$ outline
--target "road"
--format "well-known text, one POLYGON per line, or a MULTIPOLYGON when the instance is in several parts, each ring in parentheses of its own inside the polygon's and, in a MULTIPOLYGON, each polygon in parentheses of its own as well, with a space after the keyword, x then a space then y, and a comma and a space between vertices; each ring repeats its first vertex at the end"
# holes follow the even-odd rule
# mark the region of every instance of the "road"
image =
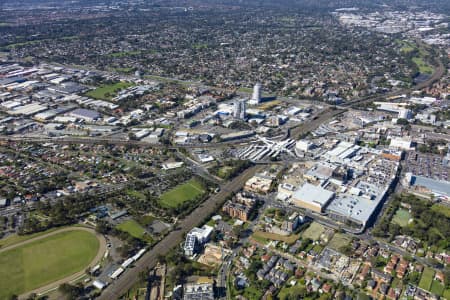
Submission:
POLYGON ((138 262, 134 268, 129 269, 120 277, 108 287, 104 290, 102 294, 98 299, 104 300, 117 299, 132 287, 134 283, 138 280, 138 274, 143 271, 156 266, 158 255, 165 255, 171 249, 178 246, 182 242, 184 235, 194 227, 202 224, 205 218, 215 212, 218 208, 226 199, 230 194, 240 190, 246 181, 259 171, 263 170, 264 166, 255 166, 246 170, 242 174, 223 186, 220 192, 213 195, 200 205, 189 215, 180 221, 177 228, 170 233, 143 256, 138 262))

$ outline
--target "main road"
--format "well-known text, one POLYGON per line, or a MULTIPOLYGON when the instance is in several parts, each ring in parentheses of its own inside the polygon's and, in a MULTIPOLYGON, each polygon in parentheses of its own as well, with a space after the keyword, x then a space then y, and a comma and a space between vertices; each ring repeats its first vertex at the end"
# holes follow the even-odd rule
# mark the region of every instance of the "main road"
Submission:
POLYGON ((213 195, 197 207, 194 211, 179 222, 177 228, 160 241, 139 260, 134 268, 129 269, 120 277, 104 290, 99 299, 104 300, 117 299, 130 289, 134 285, 138 279, 138 274, 156 266, 158 255, 164 255, 182 242, 184 235, 194 227, 201 225, 205 218, 215 212, 226 199, 230 195, 240 190, 246 181, 259 171, 263 170, 264 166, 258 165, 248 169, 228 183, 223 185, 218 193, 213 195))

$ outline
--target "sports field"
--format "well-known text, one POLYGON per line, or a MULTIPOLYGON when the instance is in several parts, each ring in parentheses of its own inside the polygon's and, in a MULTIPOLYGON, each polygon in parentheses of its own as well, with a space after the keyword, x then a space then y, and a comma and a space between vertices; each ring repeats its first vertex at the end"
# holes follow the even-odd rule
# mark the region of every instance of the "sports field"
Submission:
POLYGON ((404 227, 408 225, 408 222, 411 217, 411 215, 407 210, 400 208, 396 211, 396 212, 392 220, 392 222, 397 224, 401 226, 402 227, 404 227))
POLYGON ((18 295, 66 277, 83 270, 89 265, 96 256, 99 250, 100 245, 99 241, 95 235, 87 231, 74 229, 73 230, 61 232, 9 249, 0 252, 0 299, 7 299, 14 294, 18 295))
POLYGON ((133 85, 133 84, 125 82, 118 82, 118 83, 103 85, 97 88, 86 93, 86 96, 96 99, 109 100, 111 100, 119 91, 129 87, 133 85))
POLYGON ((184 183, 177 186, 161 195, 160 200, 161 205, 168 208, 174 208, 187 201, 191 201, 197 197, 202 195, 206 192, 201 182, 194 178, 184 183))

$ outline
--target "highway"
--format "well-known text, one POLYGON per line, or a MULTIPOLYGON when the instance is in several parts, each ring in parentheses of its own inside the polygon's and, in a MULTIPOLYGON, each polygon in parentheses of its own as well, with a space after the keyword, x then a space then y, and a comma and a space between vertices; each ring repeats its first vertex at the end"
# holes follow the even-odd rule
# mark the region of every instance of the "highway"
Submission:
POLYGON ((200 226, 206 217, 214 213, 230 194, 234 193, 240 190, 246 181, 256 173, 264 169, 264 166, 258 165, 248 169, 228 183, 223 185, 218 193, 213 195, 200 205, 190 214, 180 221, 176 229, 170 233, 150 250, 139 260, 134 268, 129 269, 120 277, 104 290, 102 294, 98 299, 104 300, 117 299, 131 288, 138 279, 138 274, 143 271, 156 266, 158 255, 165 255, 169 251, 181 243, 186 233, 196 226, 200 226))

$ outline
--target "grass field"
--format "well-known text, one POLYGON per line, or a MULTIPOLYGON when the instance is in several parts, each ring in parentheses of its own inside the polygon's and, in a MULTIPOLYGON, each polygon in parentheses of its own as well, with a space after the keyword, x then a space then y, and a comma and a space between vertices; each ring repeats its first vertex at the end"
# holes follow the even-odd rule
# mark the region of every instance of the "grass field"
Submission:
POLYGON ((140 215, 137 220, 139 224, 144 225, 142 226, 147 226, 151 224, 156 218, 154 216, 150 215, 140 215))
POLYGON ((0 299, 7 299, 13 294, 21 294, 70 275, 80 271, 87 267, 96 255, 99 249, 99 242, 95 235, 89 232, 73 229, 75 230, 65 232, 57 233, 51 236, 0 253, 0 279, 0 299))
POLYGON ((408 225, 408 222, 411 217, 411 215, 408 210, 407 210, 400 208, 396 211, 396 212, 392 220, 392 222, 397 224, 401 226, 402 227, 404 227, 408 225))
POLYGON ((160 200, 161 205, 168 208, 174 208, 187 201, 191 201, 197 197, 202 195, 206 192, 201 182, 194 178, 182 184, 177 186, 161 195, 160 200))
POLYGON ((283 287, 280 291, 277 298, 281 300, 292 299, 293 294, 294 295, 296 295, 301 291, 305 291, 306 287, 299 284, 297 284, 291 287, 283 287), (291 298, 289 298, 290 296, 291 298))
POLYGON ((227 178, 232 171, 233 171, 233 167, 229 166, 224 166, 222 167, 218 170, 217 175, 221 178, 227 178))
POLYGON ((139 223, 134 220, 128 220, 119 224, 116 228, 129 234, 134 237, 150 243, 153 241, 152 237, 147 232, 146 234, 145 228, 140 225, 139 223))
POLYGON ((116 228, 120 230, 128 233, 132 236, 140 239, 143 238, 143 237, 145 233, 145 229, 138 223, 134 220, 128 220, 118 224, 116 228))
POLYGON ((397 42, 400 46, 401 45, 400 51, 405 54, 411 53, 412 52, 418 48, 412 43, 407 41, 397 40, 397 42))
POLYGON ((122 82, 116 82, 118 83, 103 85, 97 88, 86 93, 86 96, 96 99, 109 100, 111 100, 119 91, 129 87, 133 85, 132 83, 122 82))
POLYGON ((331 240, 327 246, 335 250, 339 251, 340 248, 349 244, 352 240, 350 237, 344 234, 340 233, 336 233, 331 240))
POLYGON ((442 296, 444 292, 445 287, 439 281, 433 280, 430 291, 434 294, 439 295, 437 296, 442 296))
POLYGON ((432 66, 425 62, 425 57, 430 54, 429 53, 424 47, 421 47, 413 42, 401 40, 397 40, 397 43, 401 46, 400 51, 404 54, 409 54, 412 52, 416 51, 418 52, 418 56, 413 57, 412 60, 416 65, 419 69, 420 74, 421 73, 428 74, 432 74, 434 70, 432 66))
POLYGON ((273 233, 258 231, 257 231, 253 234, 253 238, 258 241, 263 242, 270 240, 275 240, 285 242, 288 244, 292 244, 299 239, 300 235, 301 234, 295 234, 287 236, 285 236, 273 233))
POLYGON ((25 241, 29 239, 41 236, 56 230, 62 229, 60 228, 54 228, 49 230, 28 235, 16 235, 16 234, 8 236, 7 238, 1 239, 0 240, 0 249, 9 246, 25 241))
POLYGON ((428 64, 420 57, 413 57, 412 60, 417 66, 419 68, 419 72, 422 73, 428 74, 432 74, 434 70, 433 67, 428 64))
POLYGON ((325 230, 324 226, 316 222, 314 222, 302 233, 302 237, 305 238, 309 238, 315 241, 319 239, 321 235, 325 230))
POLYGON ((446 289, 443 293, 443 295, 442 295, 444 299, 450 299, 450 289, 446 289))
POLYGON ((419 283, 419 287, 421 288, 429 291, 430 290, 433 279, 435 273, 433 269, 429 268, 425 268, 419 283))

